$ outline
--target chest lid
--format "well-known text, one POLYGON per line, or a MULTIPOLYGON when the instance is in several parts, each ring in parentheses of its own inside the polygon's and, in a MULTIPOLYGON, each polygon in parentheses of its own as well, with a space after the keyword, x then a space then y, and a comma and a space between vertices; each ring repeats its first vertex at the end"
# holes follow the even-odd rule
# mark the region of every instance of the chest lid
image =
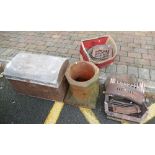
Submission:
POLYGON ((19 53, 7 64, 4 71, 4 75, 5 75, 7 79, 9 79, 27 82, 32 83, 49 86, 51 87, 58 88, 64 77, 65 72, 69 63, 69 60, 66 58, 59 57, 53 56, 36 54, 26 53, 19 53))

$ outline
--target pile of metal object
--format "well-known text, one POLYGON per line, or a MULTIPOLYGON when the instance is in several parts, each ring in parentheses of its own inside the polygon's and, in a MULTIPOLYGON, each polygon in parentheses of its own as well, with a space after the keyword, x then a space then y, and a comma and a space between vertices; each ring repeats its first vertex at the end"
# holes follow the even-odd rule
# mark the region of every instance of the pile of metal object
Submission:
POLYGON ((131 83, 128 80, 128 77, 126 76, 127 78, 125 79, 118 78, 120 79, 118 79, 115 77, 110 78, 109 82, 106 87, 105 96, 105 103, 104 101, 105 107, 105 111, 108 116, 116 118, 130 121, 140 123, 147 115, 148 110, 146 104, 149 102, 147 98, 145 98, 144 91, 144 89, 145 87, 143 82, 131 83))

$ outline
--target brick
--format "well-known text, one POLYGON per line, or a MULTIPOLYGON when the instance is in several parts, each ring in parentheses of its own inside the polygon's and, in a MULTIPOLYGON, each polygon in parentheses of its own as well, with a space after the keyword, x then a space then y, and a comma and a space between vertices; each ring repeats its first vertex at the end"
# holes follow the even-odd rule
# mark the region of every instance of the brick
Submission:
POLYGON ((34 44, 36 40, 32 39, 28 39, 27 41, 26 39, 26 43, 33 44, 34 44))
POLYGON ((48 55, 49 53, 49 52, 44 50, 42 51, 41 49, 40 51, 36 51, 37 53, 42 54, 48 55))
POLYGON ((15 46, 20 47, 26 47, 27 43, 19 43, 15 46))
POLYGON ((135 48, 134 47, 133 52, 143 53, 147 53, 149 51, 147 49, 141 48, 135 48))
POLYGON ((143 45, 143 43, 141 47, 145 49, 155 49, 155 46, 146 44, 147 45, 143 45))
POLYGON ((36 49, 24 49, 25 51, 29 51, 30 53, 37 52, 36 49))
POLYGON ((101 72, 105 73, 106 72, 106 68, 101 68, 99 69, 101 74, 101 72))
POLYGON ((117 43, 117 50, 120 51, 121 49, 121 45, 118 45, 117 43))
POLYGON ((66 45, 60 42, 55 43, 53 46, 59 48, 65 48, 66 45))
POLYGON ((128 57, 120 56, 120 62, 125 62, 130 64, 134 63, 134 58, 128 57))
POLYGON ((155 70, 150 70, 151 81, 152 80, 154 80, 155 82, 155 70))
POLYGON ((151 66, 155 66, 155 61, 151 61, 151 66))
POLYGON ((32 44, 28 44, 25 48, 26 49, 32 49, 36 48, 36 45, 32 44))
POLYGON ((128 65, 128 63, 124 62, 119 62, 121 61, 117 62, 119 61, 114 61, 114 64, 121 65, 128 65))
POLYGON ((48 52, 47 50, 46 53, 47 51, 47 55, 58 56, 59 56, 59 53, 51 51, 48 52))
POLYGON ((134 35, 141 36, 143 37, 147 35, 146 34, 142 32, 134 32, 134 35))
POLYGON ((74 41, 74 43, 72 44, 79 46, 81 45, 81 42, 79 41, 74 41))
POLYGON ((57 43, 61 40, 59 39, 48 38, 49 43, 50 41, 54 43, 57 43))
POLYGON ((142 54, 143 59, 146 59, 155 60, 155 54, 142 54))
POLYGON ((73 55, 77 57, 78 56, 79 58, 79 51, 77 50, 70 50, 69 48, 68 53, 68 54, 73 55))
POLYGON ((149 80, 150 78, 149 69, 139 68, 139 77, 140 79, 144 79, 149 80))
POLYGON ((150 61, 146 59, 135 59, 135 64, 140 65, 150 65, 150 61))
POLYGON ((76 49, 78 51, 80 51, 80 46, 77 46, 76 49))
POLYGON ((132 48, 130 47, 125 46, 121 46, 121 51, 132 51, 132 48))
POLYGON ((126 51, 118 51, 117 55, 122 56, 127 56, 128 52, 126 51))
POLYGON ((139 43, 128 43, 128 47, 135 48, 140 48, 141 46, 141 44, 139 43))
POLYGON ((16 42, 9 42, 9 44, 8 45, 10 49, 10 46, 13 47, 18 45, 18 43, 16 42))
POLYGON ((69 44, 67 45, 72 44, 74 43, 74 41, 68 40, 63 40, 64 45, 65 44, 69 44))
POLYGON ((43 41, 41 41, 37 40, 34 44, 40 46, 45 45, 47 44, 43 41))
POLYGON ((78 36, 71 36, 71 38, 70 39, 74 41, 78 39, 78 36))
POLYGON ((116 71, 116 65, 114 64, 110 65, 106 68, 106 73, 115 73, 116 71))
POLYGON ((129 66, 128 67, 128 74, 132 75, 136 75, 134 76, 138 77, 138 68, 137 67, 129 66))
POLYGON ((46 42, 46 46, 54 46, 56 44, 53 42, 46 42))
POLYGON ((75 58, 70 58, 69 61, 71 63, 73 63, 80 60, 77 59, 75 58))
POLYGON ((128 53, 128 57, 139 58, 141 58, 141 53, 129 52, 128 53))
POLYGON ((72 45, 74 44, 70 45, 64 46, 64 48, 69 49, 74 49, 72 50, 76 49, 77 45, 72 45))
POLYGON ((62 54, 60 53, 64 54, 68 54, 68 49, 62 48, 58 48, 57 51, 57 53, 62 54))
POLYGON ((66 53, 58 53, 58 57, 59 56, 67 58, 71 58, 71 55, 70 55, 66 53))
POLYGON ((149 37, 145 37, 145 40, 149 41, 153 40, 153 39, 152 35, 151 37, 147 36, 149 37))
POLYGON ((127 47, 128 45, 129 44, 122 41, 118 41, 116 38, 116 45, 123 46, 127 47))
POLYGON ((9 41, 18 41, 18 38, 14 37, 15 38, 10 38, 9 41))
POLYGON ((26 41, 26 39, 25 38, 22 38, 18 39, 18 42, 23 43, 27 42, 26 41))
POLYGON ((146 40, 143 40, 135 38, 134 41, 134 43, 139 44, 146 44, 146 40))
POLYGON ((121 37, 123 42, 127 43, 131 42, 132 44, 134 42, 134 38, 132 37, 125 37, 119 36, 121 37))
POLYGON ((52 35, 52 38, 60 38, 62 36, 58 35, 54 34, 56 35, 52 35))
POLYGON ((72 58, 75 58, 80 59, 79 55, 71 54, 67 54, 70 55, 71 55, 72 58))
POLYGON ((155 43, 155 41, 153 40, 148 40, 145 42, 149 45, 154 45, 155 43))
POLYGON ((0 54, 4 52, 6 49, 7 48, 0 48, 0 54))
POLYGON ((39 45, 35 47, 35 50, 40 50, 38 51, 44 50, 48 47, 41 45, 39 45))
POLYGON ((114 60, 119 62, 120 61, 120 57, 121 56, 117 55, 114 60))
POLYGON ((155 69, 155 66, 149 66, 143 65, 143 68, 151 69, 155 69))
POLYGON ((128 73, 127 72, 127 65, 117 65, 117 73, 124 74, 128 73))
POLYGON ((50 46, 45 49, 48 51, 52 51, 54 52, 58 49, 55 47, 50 47, 50 46))
POLYGON ((1 55, 2 56, 6 56, 10 57, 15 50, 16 49, 11 49, 7 48, 1 55))
POLYGON ((149 49, 148 52, 148 54, 155 54, 155 50, 153 50, 149 49))
MULTIPOLYGON (((6 40, 2 41, 1 40, 1 44, 6 45, 10 43, 10 41, 6 40)), ((13 42, 14 42, 14 41, 13 40, 13 42)))

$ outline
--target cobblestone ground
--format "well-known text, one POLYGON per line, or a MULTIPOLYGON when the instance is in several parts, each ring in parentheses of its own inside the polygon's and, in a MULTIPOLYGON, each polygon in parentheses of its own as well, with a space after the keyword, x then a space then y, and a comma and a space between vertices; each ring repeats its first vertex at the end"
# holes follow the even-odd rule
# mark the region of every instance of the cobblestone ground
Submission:
POLYGON ((25 32, 0 32, 0 59, 8 60, 16 54, 24 51, 28 52, 45 54, 52 55, 56 55, 65 57, 69 57, 71 62, 79 60, 79 52, 80 42, 82 39, 91 38, 99 36, 103 36, 104 34, 108 34, 112 36, 116 42, 118 50, 118 54, 115 60, 113 65, 111 65, 105 69, 101 69, 101 73, 105 73, 107 76, 109 73, 128 74, 132 74, 139 78, 155 83, 155 32, 101 32, 97 31, 97 32, 92 31, 88 32, 83 32, 79 31, 73 32, 52 31, 48 32, 29 32, 23 31, 25 32))

